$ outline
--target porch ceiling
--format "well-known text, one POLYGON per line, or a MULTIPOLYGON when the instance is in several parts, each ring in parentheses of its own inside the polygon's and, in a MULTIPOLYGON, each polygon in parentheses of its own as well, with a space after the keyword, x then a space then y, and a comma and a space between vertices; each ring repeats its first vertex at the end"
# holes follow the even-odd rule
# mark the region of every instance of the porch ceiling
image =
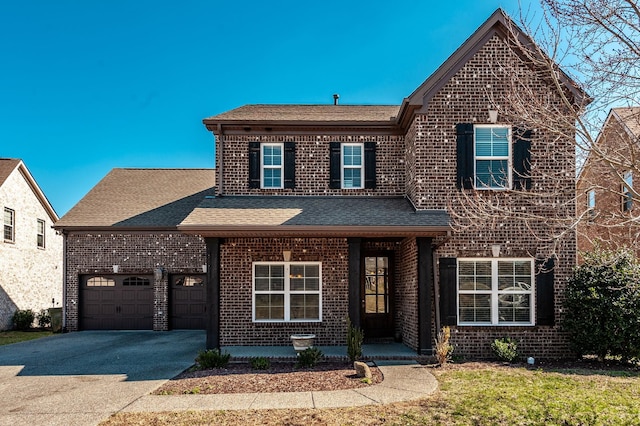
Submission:
POLYGON ((446 234, 450 230, 448 213, 443 210, 416 211, 404 197, 366 197, 242 196, 226 197, 208 197, 178 226, 179 230, 186 233, 219 237, 246 236, 337 236, 348 237, 365 236, 388 237, 433 236, 446 234))

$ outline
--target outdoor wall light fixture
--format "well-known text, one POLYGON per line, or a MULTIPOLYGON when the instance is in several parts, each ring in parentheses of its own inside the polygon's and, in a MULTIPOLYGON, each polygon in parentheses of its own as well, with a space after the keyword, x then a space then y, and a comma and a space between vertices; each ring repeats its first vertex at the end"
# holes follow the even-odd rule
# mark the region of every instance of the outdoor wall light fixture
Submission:
POLYGON ((115 273, 116 275, 119 271, 119 265, 113 265, 112 267, 114 275, 115 273))
POLYGON ((283 254, 283 258, 285 262, 289 262, 291 258, 291 251, 289 250, 285 250, 281 253, 283 254))
POLYGON ((159 267, 154 269, 154 279, 157 281, 161 281, 163 276, 163 268, 159 267))
POLYGON ((498 110, 490 110, 488 111, 489 115, 489 120, 491 123, 495 123, 497 122, 498 114, 498 110))
POLYGON ((498 257, 500 256, 501 246, 499 245, 492 245, 491 248, 493 257, 498 257))

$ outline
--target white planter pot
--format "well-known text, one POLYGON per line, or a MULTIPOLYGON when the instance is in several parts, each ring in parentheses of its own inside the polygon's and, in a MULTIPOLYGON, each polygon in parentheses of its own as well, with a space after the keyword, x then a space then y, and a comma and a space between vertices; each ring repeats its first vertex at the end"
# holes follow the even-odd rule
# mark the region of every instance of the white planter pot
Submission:
POLYGON ((315 338, 315 334, 293 334, 291 338, 294 349, 297 352, 301 352, 309 348, 313 347, 313 342, 315 338))

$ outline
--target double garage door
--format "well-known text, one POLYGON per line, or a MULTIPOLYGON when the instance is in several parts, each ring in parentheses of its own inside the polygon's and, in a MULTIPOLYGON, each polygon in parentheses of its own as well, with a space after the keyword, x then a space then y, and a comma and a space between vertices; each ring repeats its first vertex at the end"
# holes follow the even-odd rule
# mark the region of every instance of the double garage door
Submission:
MULTIPOLYGON (((153 275, 86 275, 80 277, 80 327, 84 330, 153 330, 154 300, 153 275)), ((204 329, 206 325, 205 294, 205 276, 193 275, 172 275, 170 279, 169 309, 170 329, 204 329)))

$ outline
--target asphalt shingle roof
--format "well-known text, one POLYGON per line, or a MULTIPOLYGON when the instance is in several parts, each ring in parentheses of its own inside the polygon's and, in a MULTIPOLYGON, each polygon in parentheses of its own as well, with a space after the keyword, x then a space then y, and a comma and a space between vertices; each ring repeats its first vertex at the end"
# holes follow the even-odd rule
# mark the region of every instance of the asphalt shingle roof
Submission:
POLYGON ((269 122, 289 122, 293 121, 304 122, 377 122, 389 123, 394 120, 399 112, 400 106, 362 105, 245 105, 240 107, 205 119, 204 122, 250 122, 254 121, 269 122))
POLYGON ((613 108, 613 110, 618 116, 621 120, 635 137, 640 137, 640 107, 623 107, 619 108, 613 108))
POLYGON ((19 165, 21 160, 17 159, 0 158, 0 186, 2 185, 14 169, 19 165))
POLYGON ((175 228, 203 199, 207 195, 213 195, 214 177, 214 169, 123 169, 117 168, 112 170, 64 216, 55 224, 55 228, 94 227, 132 227, 175 228))
POLYGON ((213 226, 232 227, 254 226, 259 227, 290 226, 304 226, 325 227, 340 226, 363 227, 430 227, 445 228, 449 226, 449 216, 444 210, 416 211, 406 199, 401 197, 393 198, 331 196, 327 197, 283 196, 226 196, 222 197, 207 197, 180 225, 194 227, 200 226, 207 227, 213 226))

